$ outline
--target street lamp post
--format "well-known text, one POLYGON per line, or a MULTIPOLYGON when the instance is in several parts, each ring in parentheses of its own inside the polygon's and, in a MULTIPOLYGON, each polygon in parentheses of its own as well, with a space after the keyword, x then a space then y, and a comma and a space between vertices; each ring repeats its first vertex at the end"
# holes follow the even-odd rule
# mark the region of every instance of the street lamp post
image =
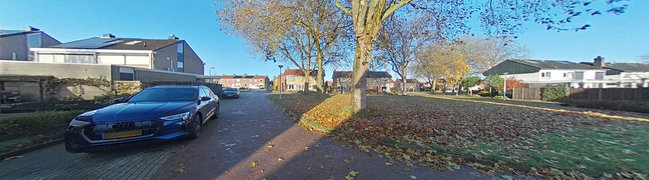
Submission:
POLYGON ((280 95, 279 93, 279 98, 281 101, 282 93, 282 86, 281 77, 283 65, 278 65, 280 73, 278 77, 279 77, 279 89, 280 95))
POLYGON ((216 68, 213 67, 210 67, 210 76, 214 75, 212 74, 212 70, 216 68))
MULTIPOLYGON (((506 83, 507 78, 508 77, 504 76, 503 81, 503 101, 506 101, 507 95, 506 96, 507 90, 507 81, 506 83)), ((502 74, 506 75, 509 73, 504 73, 502 74)))

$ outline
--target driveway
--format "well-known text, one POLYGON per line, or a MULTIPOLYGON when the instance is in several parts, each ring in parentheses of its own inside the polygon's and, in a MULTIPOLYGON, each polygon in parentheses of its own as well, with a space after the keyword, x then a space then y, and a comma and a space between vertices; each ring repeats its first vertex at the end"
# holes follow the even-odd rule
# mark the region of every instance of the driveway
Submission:
POLYGON ((488 179, 496 177, 486 175, 472 168, 463 167, 459 170, 451 171, 439 171, 417 165, 409 166, 399 163, 386 163, 386 159, 373 152, 367 153, 352 149, 333 139, 306 131, 283 113, 281 109, 269 100, 264 92, 246 92, 238 99, 222 99, 221 104, 221 114, 218 120, 208 122, 203 129, 200 138, 191 141, 179 140, 143 147, 136 147, 90 154, 84 153, 77 154, 67 153, 62 144, 27 153, 18 158, 0 162, 0 179, 265 179, 342 179, 352 171, 358 171, 357 179, 410 179, 415 176, 421 179, 488 179))

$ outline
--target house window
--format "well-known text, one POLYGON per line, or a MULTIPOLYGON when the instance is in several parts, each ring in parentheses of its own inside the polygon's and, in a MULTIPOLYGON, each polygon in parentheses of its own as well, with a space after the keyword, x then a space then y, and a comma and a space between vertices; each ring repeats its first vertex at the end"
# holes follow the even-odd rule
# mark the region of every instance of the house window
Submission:
POLYGON ((584 72, 575 72, 574 80, 583 80, 584 78, 584 72))
POLYGON ((236 82, 240 82, 240 79, 236 79, 236 82))
POLYGON ((27 43, 28 47, 40 47, 42 46, 42 42, 41 35, 40 33, 32 33, 27 35, 27 43))
POLYGON ((604 72, 596 72, 595 77, 596 80, 603 80, 604 78, 604 72))
POLYGON ((551 78, 551 72, 542 72, 541 75, 542 78, 549 79, 551 78))
POLYGON ((120 67, 119 69, 120 75, 119 73, 120 80, 125 81, 130 81, 135 80, 134 74, 134 70, 135 69, 131 68, 120 67))
POLYGON ((294 90, 295 89, 294 85, 288 85, 288 89, 290 90, 294 90))
POLYGON ((66 54, 63 59, 65 63, 79 63, 94 64, 96 63, 94 55, 76 54, 69 54, 71 55, 66 54))
POLYGON ((177 66, 178 72, 184 72, 184 44, 182 42, 177 44, 177 60, 178 64, 177 66))
POLYGON ((287 77, 288 81, 295 81, 295 76, 289 76, 287 77))

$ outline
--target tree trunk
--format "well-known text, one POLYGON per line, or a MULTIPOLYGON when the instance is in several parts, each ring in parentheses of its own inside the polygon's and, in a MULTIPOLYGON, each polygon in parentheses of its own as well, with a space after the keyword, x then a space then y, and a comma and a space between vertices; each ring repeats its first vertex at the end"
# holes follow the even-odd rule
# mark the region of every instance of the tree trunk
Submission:
POLYGON ((308 69, 304 71, 305 75, 305 79, 304 83, 303 92, 305 94, 309 92, 309 84, 311 71, 312 70, 308 69))
POLYGON ((317 52, 316 58, 318 70, 317 73, 316 84, 317 88, 316 88, 318 93, 320 93, 324 92, 323 89, 324 76, 323 69, 324 71, 323 62, 324 56, 322 50, 320 49, 320 45, 318 41, 316 40, 315 44, 317 52))
POLYGON ((402 68, 402 73, 400 75, 403 81, 402 85, 401 83, 402 88, 402 92, 401 95, 406 95, 407 87, 407 73, 405 67, 403 70, 402 68))
POLYGON ((436 79, 433 79, 431 88, 431 92, 433 92, 434 94, 436 87, 436 79))
POLYGON ((352 107, 355 112, 357 112, 367 107, 366 100, 366 83, 366 75, 369 65, 369 60, 372 42, 372 37, 368 35, 364 35, 357 38, 356 50, 353 69, 352 80, 352 107))

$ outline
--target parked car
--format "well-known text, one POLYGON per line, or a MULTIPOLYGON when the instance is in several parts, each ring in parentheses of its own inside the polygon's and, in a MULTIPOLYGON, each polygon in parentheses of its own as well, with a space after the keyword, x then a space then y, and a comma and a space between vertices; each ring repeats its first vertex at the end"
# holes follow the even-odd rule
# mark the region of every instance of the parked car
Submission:
POLYGON ((240 93, 239 89, 235 88, 227 88, 223 90, 222 96, 225 98, 238 98, 236 99, 240 98, 240 93))
POLYGON ((208 87, 202 86, 156 86, 144 90, 126 99, 118 99, 116 104, 83 113, 71 120, 65 134, 65 146, 67 151, 75 153, 80 152, 91 152, 119 146, 125 146, 137 143, 164 141, 181 137, 198 138, 200 130, 207 120, 217 118, 220 110, 219 98, 208 87))

